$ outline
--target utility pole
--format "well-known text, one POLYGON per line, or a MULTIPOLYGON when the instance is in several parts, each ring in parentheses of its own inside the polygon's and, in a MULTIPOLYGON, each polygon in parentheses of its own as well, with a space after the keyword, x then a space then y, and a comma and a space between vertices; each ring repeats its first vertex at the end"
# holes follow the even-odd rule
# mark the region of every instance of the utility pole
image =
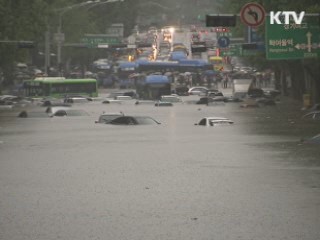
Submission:
POLYGON ((44 70, 46 75, 48 75, 48 71, 50 67, 50 38, 50 30, 48 25, 47 27, 47 31, 45 33, 45 63, 44 70))

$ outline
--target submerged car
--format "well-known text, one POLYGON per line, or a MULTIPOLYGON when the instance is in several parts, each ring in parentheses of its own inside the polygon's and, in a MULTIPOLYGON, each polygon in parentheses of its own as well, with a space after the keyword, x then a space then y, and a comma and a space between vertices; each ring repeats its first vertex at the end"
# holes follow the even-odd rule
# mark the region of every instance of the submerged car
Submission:
POLYGON ((88 116, 89 114, 85 111, 81 109, 75 109, 70 106, 52 106, 47 108, 45 112, 49 115, 47 116, 52 117, 58 116, 56 117, 69 116, 88 116))
POLYGON ((223 93, 219 91, 218 90, 214 91, 209 90, 207 93, 207 97, 213 97, 211 98, 218 97, 224 97, 223 93))
POLYGON ((73 109, 69 108, 71 109, 60 109, 51 114, 48 115, 51 117, 57 117, 70 116, 74 117, 81 116, 89 116, 89 114, 85 111, 81 109, 73 109))
POLYGON ((64 105, 68 103, 64 103, 61 99, 53 98, 45 98, 40 101, 41 102, 41 106, 47 107, 57 105, 64 105))
POLYGON ((64 99, 64 103, 87 103, 93 100, 90 98, 82 97, 78 96, 80 97, 68 97, 64 99))
POLYGON ((161 124, 161 123, 150 117, 146 116, 120 116, 110 121, 109 124, 120 125, 156 125, 161 124))
POLYGON ((66 110, 71 109, 71 104, 70 106, 64 105, 60 105, 62 106, 50 106, 46 108, 45 112, 50 115, 54 115, 57 111, 62 110, 66 110))
POLYGON ((302 141, 303 143, 312 144, 320 144, 320 134, 318 134, 310 138, 303 140, 302 141))
POLYGON ((102 113, 99 117, 99 119, 94 123, 103 123, 107 124, 111 122, 113 120, 119 117, 123 116, 125 115, 121 112, 117 113, 102 113))
POLYGON ((255 99, 247 98, 245 99, 244 99, 242 104, 239 106, 242 108, 255 108, 259 107, 259 104, 255 99))
POLYGON ((159 107, 164 106, 173 106, 173 103, 169 102, 164 102, 158 101, 160 102, 156 102, 155 105, 155 106, 159 107))
POLYGON ((197 86, 199 87, 193 87, 188 90, 188 94, 191 95, 199 95, 203 94, 206 95, 208 91, 208 88, 207 87, 203 87, 197 86))
POLYGON ((304 117, 301 118, 305 119, 320 120, 320 111, 314 111, 310 112, 302 116, 304 117))
POLYGON ((194 125, 205 126, 209 126, 226 125, 230 125, 234 123, 233 121, 227 118, 221 117, 204 117, 197 123, 194 125))
POLYGON ((155 104, 155 101, 151 100, 139 100, 135 102, 135 105, 148 105, 155 104))
POLYGON ((160 101, 163 102, 169 102, 171 103, 182 102, 181 98, 179 96, 175 95, 162 95, 160 101))
POLYGON ((130 96, 119 96, 115 97, 115 100, 132 100, 132 97, 130 96))
POLYGON ((47 118, 52 117, 75 116, 89 116, 89 114, 85 111, 81 109, 61 108, 57 108, 53 110, 51 110, 47 109, 46 111, 32 110, 24 110, 18 113, 17 117, 22 118, 47 118))
POLYGON ((175 90, 175 93, 179 96, 188 96, 188 94, 189 88, 185 86, 177 86, 175 90))
POLYGON ((222 102, 222 103, 226 101, 225 97, 202 97, 195 103, 198 104, 205 104, 209 105, 211 103, 222 102))
POLYGON ((136 93, 133 91, 124 91, 120 92, 111 92, 108 96, 109 99, 116 99, 127 96, 127 97, 131 97, 131 99, 136 98, 136 93))

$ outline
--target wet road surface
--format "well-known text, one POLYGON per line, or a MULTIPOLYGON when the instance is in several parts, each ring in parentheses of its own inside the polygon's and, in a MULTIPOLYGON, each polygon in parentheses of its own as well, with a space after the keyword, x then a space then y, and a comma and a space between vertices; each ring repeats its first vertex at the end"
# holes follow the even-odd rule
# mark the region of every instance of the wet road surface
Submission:
MULTIPOLYGON (((152 105, 134 105, 134 101, 128 101, 122 104, 103 104, 95 102, 77 106, 86 109, 91 115, 85 117, 37 118, 32 119, 2 118, 0 132, 0 240, 77 239, 126 239, 130 240, 153 239, 209 239, 251 239, 268 240, 272 239, 309 240, 320 239, 320 155, 319 146, 300 144, 300 138, 314 135, 320 132, 319 123, 301 121, 299 106, 283 100, 275 107, 265 107, 254 109, 239 109, 239 103, 229 103, 218 106, 208 106, 176 103, 173 107, 156 107, 152 105), (114 126, 94 123, 102 111, 151 116, 163 123, 158 126, 114 126), (204 116, 223 116, 234 120, 235 124, 231 126, 211 127, 193 126, 204 116)), ((185 100, 197 97, 189 96, 185 100)))

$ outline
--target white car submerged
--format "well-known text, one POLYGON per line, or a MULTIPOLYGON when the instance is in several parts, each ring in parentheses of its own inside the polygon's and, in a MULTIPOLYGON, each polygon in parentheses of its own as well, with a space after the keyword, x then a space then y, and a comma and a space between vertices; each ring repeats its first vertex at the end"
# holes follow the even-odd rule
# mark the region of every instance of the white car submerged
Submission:
POLYGON ((227 118, 221 117, 204 117, 197 123, 194 125, 205 126, 211 126, 226 125, 230 125, 234 123, 233 121, 227 118))

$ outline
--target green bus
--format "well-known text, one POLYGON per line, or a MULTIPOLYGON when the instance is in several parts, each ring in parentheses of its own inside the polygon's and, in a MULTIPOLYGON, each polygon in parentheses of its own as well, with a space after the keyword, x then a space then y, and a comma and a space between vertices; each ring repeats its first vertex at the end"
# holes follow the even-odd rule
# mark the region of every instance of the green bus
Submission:
POLYGON ((62 77, 40 77, 33 80, 24 81, 23 85, 24 95, 28 97, 46 97, 48 96, 56 98, 70 96, 78 95, 92 97, 97 97, 98 93, 97 80, 95 79, 66 79, 62 77))

